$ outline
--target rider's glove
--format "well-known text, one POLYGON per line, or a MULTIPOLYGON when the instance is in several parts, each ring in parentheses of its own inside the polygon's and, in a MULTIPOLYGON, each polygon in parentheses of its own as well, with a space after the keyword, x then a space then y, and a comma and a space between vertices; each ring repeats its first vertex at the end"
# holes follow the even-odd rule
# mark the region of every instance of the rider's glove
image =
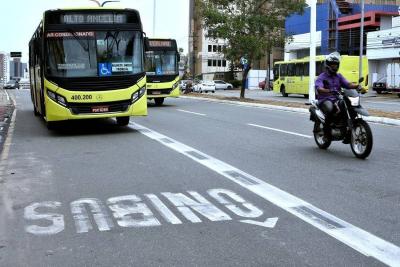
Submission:
POLYGON ((364 88, 360 85, 358 85, 357 91, 358 91, 362 94, 363 94, 367 93, 368 89, 366 88, 364 88))

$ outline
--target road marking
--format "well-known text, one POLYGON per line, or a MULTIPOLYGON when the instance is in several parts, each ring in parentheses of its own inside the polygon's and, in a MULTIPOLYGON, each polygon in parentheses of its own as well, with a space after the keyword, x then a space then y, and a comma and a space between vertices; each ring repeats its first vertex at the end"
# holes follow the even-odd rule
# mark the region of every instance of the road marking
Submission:
POLYGON ((189 111, 180 109, 178 109, 176 110, 181 112, 193 114, 201 116, 206 116, 206 114, 194 112, 189 111))
POLYGON ((339 218, 329 213, 324 211, 309 203, 264 181, 249 174, 235 167, 202 152, 164 135, 136 123, 130 123, 133 129, 136 129, 144 135, 186 156, 245 188, 297 217, 338 240, 368 257, 370 256, 390 266, 400 266, 400 248, 397 246, 374 235, 339 218), (235 176, 229 175, 228 172, 240 173, 246 180, 239 179, 235 176), (202 155, 205 159, 199 159, 188 152, 194 152, 202 155), (167 137, 172 143, 165 143, 160 140, 167 137))
POLYGON ((9 95, 6 89, 5 91, 7 99, 8 102, 10 99, 9 95))
POLYGON ((385 102, 371 101, 364 101, 367 103, 379 104, 394 105, 400 105, 400 103, 394 102, 385 102))
MULTIPOLYGON (((162 225, 162 221, 157 218, 150 208, 151 205, 167 223, 175 225, 183 224, 182 220, 155 194, 144 194, 144 198, 132 194, 108 198, 105 204, 97 198, 83 198, 73 201, 69 205, 77 233, 82 234, 96 229, 101 232, 110 230, 115 227, 113 217, 118 226, 125 228, 157 227, 162 225), (146 204, 146 198, 150 203, 146 204)), ((227 210, 224 211, 196 191, 187 191, 187 194, 166 192, 159 193, 175 207, 175 212, 185 218, 186 222, 201 223, 205 218, 212 222, 227 221, 233 220, 229 212, 239 217, 238 222, 256 225, 269 228, 274 228, 277 221, 276 216, 260 222, 253 219, 259 218, 263 215, 263 211, 231 190, 218 188, 207 190, 208 195, 227 210)), ((24 219, 28 222, 24 229, 28 233, 39 236, 55 235, 65 230, 65 223, 72 220, 65 220, 65 216, 60 213, 56 213, 57 209, 62 209, 62 203, 57 201, 34 202, 24 208, 24 219)))
POLYGON ((260 222, 252 220, 241 220, 240 222, 244 223, 251 224, 268 228, 274 228, 278 220, 278 218, 276 217, 274 218, 269 218, 262 222, 260 222))
POLYGON ((249 123, 247 125, 260 128, 266 129, 270 130, 284 133, 298 136, 308 138, 312 138, 312 136, 302 134, 294 132, 287 131, 275 128, 268 127, 260 125, 249 123))

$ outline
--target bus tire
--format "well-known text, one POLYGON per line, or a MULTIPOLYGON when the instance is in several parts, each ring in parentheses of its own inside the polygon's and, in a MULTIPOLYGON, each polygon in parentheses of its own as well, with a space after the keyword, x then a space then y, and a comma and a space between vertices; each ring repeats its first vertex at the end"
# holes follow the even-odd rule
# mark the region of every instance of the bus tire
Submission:
POLYGON ((130 118, 129 116, 126 116, 122 117, 116 117, 117 125, 120 126, 125 126, 129 124, 130 118))
POLYGON ((154 98, 155 102, 156 107, 157 106, 159 106, 163 105, 164 99, 165 98, 154 98))
POLYGON ((281 93, 283 97, 288 97, 288 94, 286 93, 285 86, 282 85, 281 88, 281 93))
POLYGON ((33 104, 33 110, 34 116, 39 116, 40 115, 37 109, 35 104, 33 104))

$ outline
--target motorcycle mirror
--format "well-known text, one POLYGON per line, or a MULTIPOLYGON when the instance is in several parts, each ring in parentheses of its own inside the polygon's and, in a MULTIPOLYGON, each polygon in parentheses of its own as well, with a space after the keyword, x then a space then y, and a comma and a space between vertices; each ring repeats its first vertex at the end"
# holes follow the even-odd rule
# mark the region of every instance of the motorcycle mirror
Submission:
POLYGON ((364 81, 364 77, 362 77, 357 81, 360 83, 362 83, 364 81))

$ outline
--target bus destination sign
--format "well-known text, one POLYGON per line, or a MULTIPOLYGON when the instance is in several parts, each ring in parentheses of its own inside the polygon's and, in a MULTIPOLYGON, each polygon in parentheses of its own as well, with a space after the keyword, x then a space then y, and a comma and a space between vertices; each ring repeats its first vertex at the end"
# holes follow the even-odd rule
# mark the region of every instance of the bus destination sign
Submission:
POLYGON ((171 41, 169 40, 149 40, 149 46, 152 47, 171 47, 173 46, 171 41))
POLYGON ((127 16, 124 14, 103 13, 99 14, 86 14, 75 13, 71 14, 66 14, 62 15, 61 19, 61 23, 66 24, 119 24, 126 23, 127 21, 127 16))

